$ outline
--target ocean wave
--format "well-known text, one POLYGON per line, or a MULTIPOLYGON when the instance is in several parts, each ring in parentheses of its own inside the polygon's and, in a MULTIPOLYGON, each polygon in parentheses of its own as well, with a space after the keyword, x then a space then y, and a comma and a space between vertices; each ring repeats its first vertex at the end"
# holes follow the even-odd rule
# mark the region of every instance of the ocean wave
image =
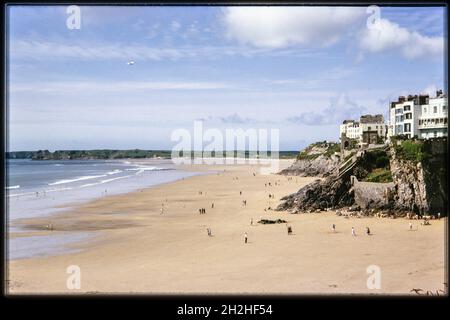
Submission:
POLYGON ((107 175, 112 175, 117 174, 123 172, 122 170, 116 169, 115 170, 108 172, 107 171, 107 175))
POLYGON ((150 166, 152 167, 145 167, 129 168, 124 170, 129 171, 138 171, 142 172, 143 171, 155 171, 168 170, 172 170, 169 168, 165 168, 150 166))
POLYGON ((17 185, 13 186, 9 186, 5 188, 8 190, 15 189, 19 189, 20 187, 20 185, 17 185))
POLYGON ((61 180, 51 183, 47 184, 50 186, 64 184, 71 183, 79 181, 87 180, 104 177, 108 176, 106 175, 97 175, 95 176, 84 176, 73 179, 67 179, 61 180))
POLYGON ((80 188, 83 188, 93 186, 99 185, 110 182, 116 180, 126 178, 132 177, 132 175, 127 175, 129 176, 124 176, 108 179, 102 180, 99 182, 87 184, 80 186, 80 188))
POLYGON ((39 197, 46 194, 47 193, 62 191, 74 189, 70 187, 64 187, 66 188, 51 189, 40 191, 34 191, 22 193, 13 194, 9 194, 8 197, 14 197, 31 195, 35 196, 37 192, 39 197))
POLYGON ((35 195, 35 192, 25 192, 27 193, 12 194, 8 194, 7 197, 14 197, 28 195, 35 195))

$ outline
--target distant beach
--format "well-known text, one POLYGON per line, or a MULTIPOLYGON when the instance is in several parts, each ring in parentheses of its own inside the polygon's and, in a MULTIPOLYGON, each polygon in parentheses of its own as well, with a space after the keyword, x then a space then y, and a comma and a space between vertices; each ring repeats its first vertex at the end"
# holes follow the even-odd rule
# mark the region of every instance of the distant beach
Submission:
MULTIPOLYGON (((444 289, 445 275, 445 219, 432 221, 431 226, 414 225, 414 231, 409 230, 409 221, 404 219, 350 218, 338 217, 332 211, 315 214, 292 214, 274 211, 282 197, 313 181, 315 177, 296 177, 260 174, 258 165, 193 165, 181 167, 184 171, 209 173, 123 194, 106 196, 72 208, 56 215, 20 220, 21 224, 33 238, 88 232, 94 232, 93 238, 81 239, 66 246, 66 250, 55 255, 14 260, 9 261, 8 279, 10 293, 77 293, 81 292, 114 293, 249 293, 328 294, 332 293, 395 294, 411 294, 413 287, 428 290, 444 289), (66 286, 66 268, 71 265, 79 266, 82 273, 81 289, 69 290, 66 286), (380 266, 382 274, 381 289, 373 290, 367 288, 367 268, 372 265, 380 266), (260 224, 258 220, 286 220, 293 233, 288 236, 286 223, 260 224), (364 234, 367 226, 371 228, 371 237, 364 234), (356 231, 356 238, 350 234, 352 226, 356 231), (45 226, 51 223, 53 230, 46 230, 45 226), (249 239, 244 243, 244 233, 249 239), (334 223, 336 231, 331 231, 334 223)), ((283 160, 279 169, 287 167, 293 161, 283 160)))

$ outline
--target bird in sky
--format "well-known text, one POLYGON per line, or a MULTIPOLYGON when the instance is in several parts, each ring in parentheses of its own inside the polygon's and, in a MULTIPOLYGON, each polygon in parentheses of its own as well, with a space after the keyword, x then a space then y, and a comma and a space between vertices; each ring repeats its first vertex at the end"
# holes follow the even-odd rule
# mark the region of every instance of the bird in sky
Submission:
POLYGON ((133 61, 129 61, 128 63, 127 61, 127 65, 131 66, 132 64, 133 66, 135 62, 133 61))

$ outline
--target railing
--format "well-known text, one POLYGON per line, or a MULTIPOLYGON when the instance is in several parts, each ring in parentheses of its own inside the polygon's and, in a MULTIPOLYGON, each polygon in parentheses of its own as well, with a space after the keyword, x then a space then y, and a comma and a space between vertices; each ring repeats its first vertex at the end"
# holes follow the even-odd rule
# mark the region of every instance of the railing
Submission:
POLYGON ((445 128, 447 127, 447 123, 440 123, 430 122, 432 123, 427 123, 419 124, 418 128, 421 129, 432 129, 445 128))

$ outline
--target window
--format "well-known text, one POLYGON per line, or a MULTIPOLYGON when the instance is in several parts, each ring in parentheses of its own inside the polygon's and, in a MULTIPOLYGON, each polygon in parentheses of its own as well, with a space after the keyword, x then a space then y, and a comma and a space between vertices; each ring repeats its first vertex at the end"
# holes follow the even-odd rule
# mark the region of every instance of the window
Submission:
POLYGON ((407 123, 404 125, 404 131, 406 132, 410 132, 411 130, 411 124, 407 123))
POLYGON ((437 113, 437 106, 434 106, 434 111, 433 109, 434 113, 437 113))
POLYGON ((368 131, 371 131, 371 127, 369 125, 368 127, 368 131))
POLYGON ((405 119, 412 119, 412 113, 406 113, 405 115, 405 119))
POLYGON ((410 106, 408 105, 406 106, 404 106, 404 110, 406 111, 410 111, 410 106))
POLYGON ((423 111, 426 115, 427 111, 427 108, 425 106, 423 110, 425 111, 423 111))

